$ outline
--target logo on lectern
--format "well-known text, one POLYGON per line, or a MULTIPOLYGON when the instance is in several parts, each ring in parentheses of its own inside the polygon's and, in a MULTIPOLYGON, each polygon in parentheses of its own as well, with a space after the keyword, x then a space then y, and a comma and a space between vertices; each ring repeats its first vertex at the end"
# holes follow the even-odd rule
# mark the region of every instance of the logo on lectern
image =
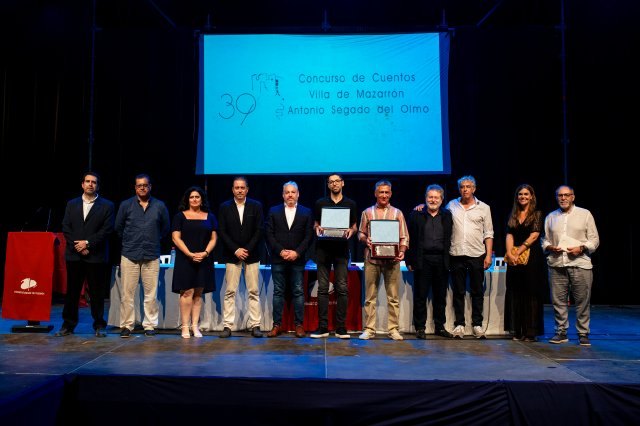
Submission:
POLYGON ((23 290, 29 290, 38 286, 36 281, 28 277, 23 279, 22 278, 20 288, 23 290))

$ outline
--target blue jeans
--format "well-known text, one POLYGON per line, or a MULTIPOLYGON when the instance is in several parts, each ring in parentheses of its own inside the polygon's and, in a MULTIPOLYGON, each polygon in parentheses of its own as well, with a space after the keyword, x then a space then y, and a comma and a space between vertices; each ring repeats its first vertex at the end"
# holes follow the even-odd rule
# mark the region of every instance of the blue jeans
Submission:
POLYGON ((303 283, 305 266, 288 263, 274 263, 271 267, 272 277, 274 286, 273 293, 273 325, 282 325, 282 314, 285 296, 285 291, 288 283, 292 291, 295 325, 302 325, 304 317, 304 298, 303 283))

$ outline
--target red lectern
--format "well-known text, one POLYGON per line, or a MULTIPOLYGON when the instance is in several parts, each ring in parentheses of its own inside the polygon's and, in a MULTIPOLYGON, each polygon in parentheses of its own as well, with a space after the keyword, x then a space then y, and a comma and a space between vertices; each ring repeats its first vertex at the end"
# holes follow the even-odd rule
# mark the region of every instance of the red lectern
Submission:
MULTIPOLYGON (((347 282, 348 292, 348 303, 345 321, 345 328, 351 331, 362 330, 361 282, 360 281, 360 272, 358 268, 353 266, 349 266, 347 282)), ((316 330, 319 326, 318 315, 317 288, 317 270, 305 271, 305 279, 304 283, 305 293, 304 327, 308 331, 316 330)), ((335 314, 337 306, 337 294, 330 289, 328 311, 328 330, 335 330, 335 314)), ((332 270, 329 277, 331 284, 334 280, 334 271, 332 270)))
POLYGON ((2 318, 9 319, 28 320, 27 326, 12 326, 12 332, 48 332, 53 329, 53 325, 41 326, 39 321, 48 321, 50 317, 53 281, 60 278, 55 272, 55 268, 58 244, 56 234, 49 232, 8 232, 2 311, 2 318))
MULTIPOLYGON (((354 266, 349 266, 347 286, 348 286, 348 298, 347 315, 345 321, 345 327, 350 331, 362 330, 361 284, 360 275, 360 270, 354 266)), ((305 269, 303 286, 305 296, 303 326, 306 331, 312 331, 317 329, 319 324, 318 317, 317 294, 317 271, 314 267, 313 269, 305 269)), ((281 326, 283 331, 295 331, 295 316, 291 292, 288 286, 285 293, 285 302, 283 307, 282 322, 281 326)), ((335 311, 337 306, 336 294, 330 291, 329 295, 328 318, 328 326, 329 330, 335 330, 335 311)), ((330 281, 333 282, 334 276, 334 272, 330 271, 330 281)))

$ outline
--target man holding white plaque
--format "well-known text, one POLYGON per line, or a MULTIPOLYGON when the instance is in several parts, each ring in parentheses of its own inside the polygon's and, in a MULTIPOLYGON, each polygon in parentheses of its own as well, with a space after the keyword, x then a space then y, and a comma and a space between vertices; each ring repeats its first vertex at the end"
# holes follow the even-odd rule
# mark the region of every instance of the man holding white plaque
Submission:
POLYGON ((335 327, 335 335, 341 339, 346 339, 350 338, 345 326, 348 303, 348 288, 347 281, 350 256, 348 241, 357 231, 357 210, 356 203, 343 195, 344 180, 340 174, 334 173, 328 176, 327 183, 330 192, 328 196, 318 199, 315 204, 314 215, 316 219, 314 228, 317 238, 315 252, 316 256, 318 287, 318 329, 309 336, 313 338, 321 338, 328 337, 329 276, 332 266, 334 270, 334 290, 336 294, 337 303, 335 327))
POLYGON ((392 184, 386 180, 376 182, 374 194, 376 198, 376 204, 362 211, 359 232, 359 240, 366 245, 364 254, 365 304, 364 308, 365 316, 365 323, 363 333, 358 337, 363 340, 374 338, 376 333, 376 309, 378 285, 380 276, 384 276, 384 281, 388 304, 388 336, 394 340, 404 340, 399 331, 399 299, 398 294, 401 275, 400 264, 409 245, 409 236, 403 212, 389 204, 392 193, 392 184))
POLYGON ((574 298, 576 310, 576 326, 580 346, 590 346, 589 334, 590 330, 590 298, 593 279, 593 266, 590 257, 599 246, 599 235, 591 211, 575 206, 575 196, 573 188, 567 185, 562 185, 556 189, 556 197, 559 208, 546 216, 544 224, 544 234, 541 240, 542 248, 546 252, 556 332, 554 336, 550 339, 550 343, 559 344, 568 342, 567 331, 569 325, 568 312, 569 294, 574 298))

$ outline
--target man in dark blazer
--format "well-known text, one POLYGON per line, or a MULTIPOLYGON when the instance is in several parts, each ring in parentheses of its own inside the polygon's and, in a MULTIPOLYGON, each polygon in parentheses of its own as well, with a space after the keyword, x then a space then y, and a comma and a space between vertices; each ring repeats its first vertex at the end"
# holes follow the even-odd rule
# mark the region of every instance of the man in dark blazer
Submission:
POLYGON ((269 210, 266 222, 266 236, 271 252, 271 269, 274 286, 273 295, 273 327, 267 337, 275 337, 281 334, 282 314, 285 290, 287 285, 291 286, 293 297, 295 329, 295 337, 306 337, 303 325, 304 309, 304 295, 303 284, 306 254, 313 237, 313 221, 311 209, 298 204, 299 193, 297 183, 290 181, 283 184, 283 194, 284 204, 276 205, 269 210))
POLYGON ((114 229, 115 208, 112 202, 98 195, 100 177, 96 172, 86 172, 83 177, 81 185, 83 192, 81 196, 68 201, 62 223, 62 228, 66 243, 65 255, 67 272, 67 289, 63 311, 63 324, 55 336, 62 337, 73 333, 78 321, 78 308, 80 296, 84 282, 87 281, 94 329, 96 337, 105 337, 106 322, 104 318, 104 298, 109 286, 109 253, 108 240, 114 229))
POLYGON ((453 222, 451 212, 441 207, 444 200, 444 191, 441 186, 433 184, 426 187, 425 195, 426 206, 421 211, 415 210, 411 212, 408 227, 410 239, 412 246, 407 252, 405 260, 408 269, 414 272, 414 293, 413 320, 417 339, 426 339, 425 331, 427 316, 426 302, 430 287, 432 292, 433 317, 436 335, 449 338, 454 336, 445 329, 446 317, 446 299, 448 283, 449 255, 453 222))
POLYGON ((244 266, 245 282, 249 298, 248 302, 249 312, 247 327, 251 332, 253 337, 263 337, 260 330, 261 318, 259 287, 259 245, 263 232, 263 208, 260 202, 247 197, 249 186, 246 177, 234 177, 232 188, 233 198, 221 204, 218 215, 219 225, 218 234, 222 242, 222 260, 225 264, 225 276, 226 286, 223 303, 223 330, 219 337, 224 338, 230 337, 235 318, 235 300, 241 274, 244 266))

